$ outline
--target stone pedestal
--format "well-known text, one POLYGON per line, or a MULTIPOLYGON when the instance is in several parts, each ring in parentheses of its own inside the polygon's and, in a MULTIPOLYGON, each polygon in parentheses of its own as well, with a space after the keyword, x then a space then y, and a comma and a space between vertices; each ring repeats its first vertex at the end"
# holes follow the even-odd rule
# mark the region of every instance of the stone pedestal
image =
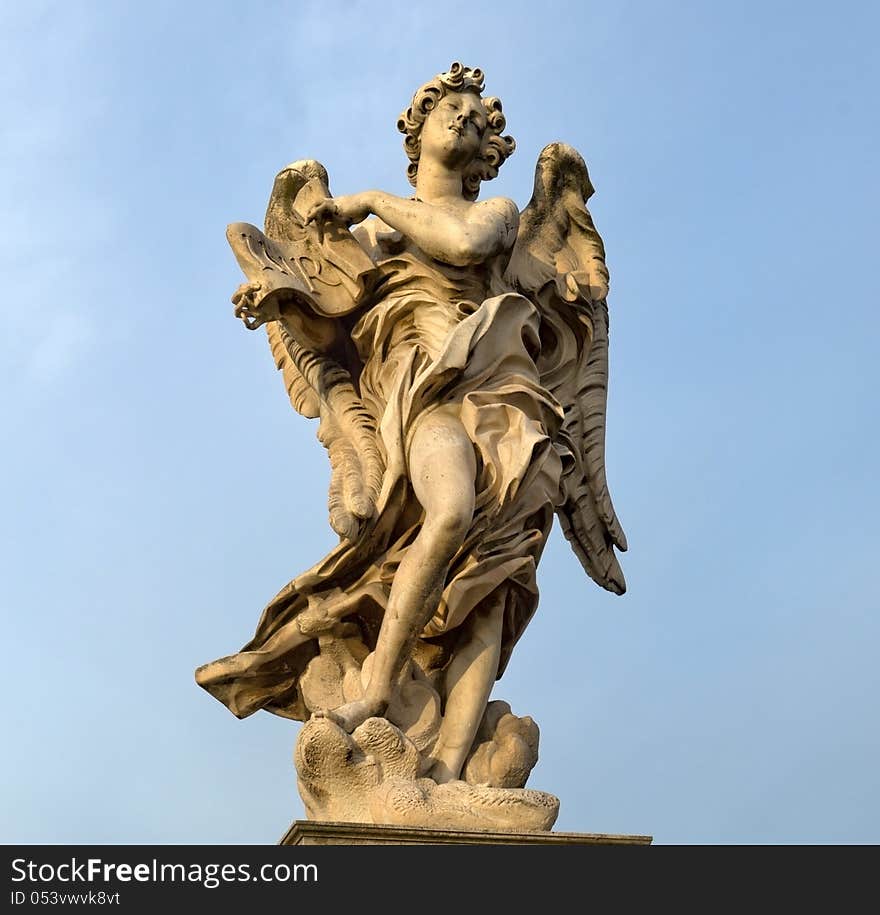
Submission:
POLYGON ((348 823, 297 820, 278 843, 283 846, 354 845, 589 845, 650 845, 652 836, 554 832, 512 833, 450 830, 348 823))

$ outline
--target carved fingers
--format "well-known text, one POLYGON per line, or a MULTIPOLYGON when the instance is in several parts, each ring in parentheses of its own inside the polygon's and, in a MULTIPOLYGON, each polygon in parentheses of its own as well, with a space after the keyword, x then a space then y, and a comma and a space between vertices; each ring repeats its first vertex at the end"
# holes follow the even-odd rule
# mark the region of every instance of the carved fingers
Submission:
POLYGON ((338 219, 339 217, 335 200, 329 197, 312 203, 305 212, 303 220, 305 224, 338 219))
POLYGON ((239 286, 231 298, 234 308, 235 317, 241 319, 248 329, 253 330, 272 320, 277 320, 279 316, 277 309, 267 308, 257 301, 262 288, 259 283, 246 283, 239 286))
POLYGON ((336 203, 333 198, 328 197, 311 204, 305 212, 303 216, 303 224, 306 226, 314 224, 318 232, 319 241, 323 242, 324 236, 324 230, 326 222, 340 222, 341 220, 336 203))
POLYGON ((361 193, 335 198, 325 198, 312 204, 306 211, 304 215, 304 224, 315 222, 319 225, 323 222, 330 221, 340 222, 348 226, 361 222, 369 216, 371 212, 369 193, 361 193))

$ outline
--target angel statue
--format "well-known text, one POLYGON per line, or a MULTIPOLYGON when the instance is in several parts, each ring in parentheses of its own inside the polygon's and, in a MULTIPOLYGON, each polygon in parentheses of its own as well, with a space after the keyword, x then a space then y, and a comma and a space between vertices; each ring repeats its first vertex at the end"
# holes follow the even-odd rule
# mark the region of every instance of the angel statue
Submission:
POLYGON ((484 73, 457 63, 418 89, 399 121, 415 194, 406 198, 375 190, 333 198, 324 166, 306 159, 284 168, 275 179, 262 231, 246 223, 231 224, 226 235, 248 280, 232 295, 236 314, 250 330, 265 325, 271 350, 294 409, 320 421, 317 433, 330 459, 329 515, 340 542, 325 558, 286 585, 266 606, 253 637, 241 651, 198 668, 196 681, 242 719, 260 709, 303 722, 294 752, 300 792, 310 819, 519 831, 550 830, 559 808, 555 797, 523 786, 537 759, 537 726, 488 696, 539 603, 535 571, 556 515, 587 575, 604 588, 621 595, 626 585, 614 551, 627 545, 609 495, 604 460, 608 349, 607 279, 603 244, 585 204, 593 192, 585 164, 574 148, 554 142, 539 155, 532 199, 522 213, 508 198, 477 199, 482 182, 492 179, 514 148, 498 98, 483 96, 484 73))

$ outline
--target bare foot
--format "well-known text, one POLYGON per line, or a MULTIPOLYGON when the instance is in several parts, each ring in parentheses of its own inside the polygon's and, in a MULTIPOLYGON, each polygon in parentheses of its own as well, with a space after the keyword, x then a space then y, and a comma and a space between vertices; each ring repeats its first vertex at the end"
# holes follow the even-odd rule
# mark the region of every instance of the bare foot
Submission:
POLYGON ((381 716, 387 707, 387 703, 372 701, 365 699, 360 699, 346 704, 332 710, 316 710, 312 716, 316 718, 327 718, 349 733, 353 732, 357 727, 369 718, 381 716))

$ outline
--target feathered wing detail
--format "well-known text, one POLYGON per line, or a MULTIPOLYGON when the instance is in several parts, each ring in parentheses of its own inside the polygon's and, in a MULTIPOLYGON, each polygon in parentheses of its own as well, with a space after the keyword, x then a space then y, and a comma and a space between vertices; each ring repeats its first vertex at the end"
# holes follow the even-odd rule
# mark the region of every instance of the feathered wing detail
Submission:
POLYGON ((376 422, 364 405, 347 370, 333 360, 303 349, 302 373, 319 394, 321 420, 318 430, 318 438, 327 449, 331 465, 331 479, 329 493, 330 524, 338 535, 353 540, 360 531, 360 522, 371 517, 382 485, 384 463, 379 449, 376 422))
POLYGON ((521 215, 518 237, 506 274, 507 282, 537 303, 542 319, 542 348, 538 366, 544 382, 564 408, 564 418, 558 439, 564 453, 561 501, 557 511, 564 532, 585 570, 600 586, 621 595, 627 587, 614 548, 625 551, 628 545, 608 491, 605 467, 605 439, 608 374, 608 311, 606 301, 609 279, 603 245, 585 203, 594 192, 583 159, 572 147, 556 142, 543 149, 536 168, 534 195, 521 215))
POLYGON ((270 348, 277 368, 282 374, 284 384, 291 403, 295 410, 306 418, 317 418, 320 413, 320 399, 316 391, 303 376, 290 352, 292 338, 280 322, 269 322, 266 327, 270 348))
MULTIPOLYGON (((276 178, 265 215, 265 235, 250 227, 249 253, 257 252, 266 262, 262 269, 271 272, 270 282, 282 292, 280 317, 265 324, 271 351, 294 410, 308 418, 321 417, 317 436, 327 450, 332 468, 328 500, 331 526, 340 537, 353 540, 361 530, 362 522, 372 516, 381 487, 384 467, 375 422, 362 402, 355 381, 361 366, 351 364, 353 348, 346 345, 345 331, 327 315, 348 313, 356 307, 372 262, 344 227, 330 227, 327 240, 314 241, 315 230, 304 227, 298 211, 304 209, 315 194, 330 196, 326 169, 314 160, 302 160, 282 170, 276 178), (303 283, 309 293, 300 299, 299 287, 285 299, 283 285, 288 275, 295 284, 303 283), (321 315, 315 313, 316 301, 327 310, 321 315)), ((252 259, 241 266, 253 269, 252 259)))

